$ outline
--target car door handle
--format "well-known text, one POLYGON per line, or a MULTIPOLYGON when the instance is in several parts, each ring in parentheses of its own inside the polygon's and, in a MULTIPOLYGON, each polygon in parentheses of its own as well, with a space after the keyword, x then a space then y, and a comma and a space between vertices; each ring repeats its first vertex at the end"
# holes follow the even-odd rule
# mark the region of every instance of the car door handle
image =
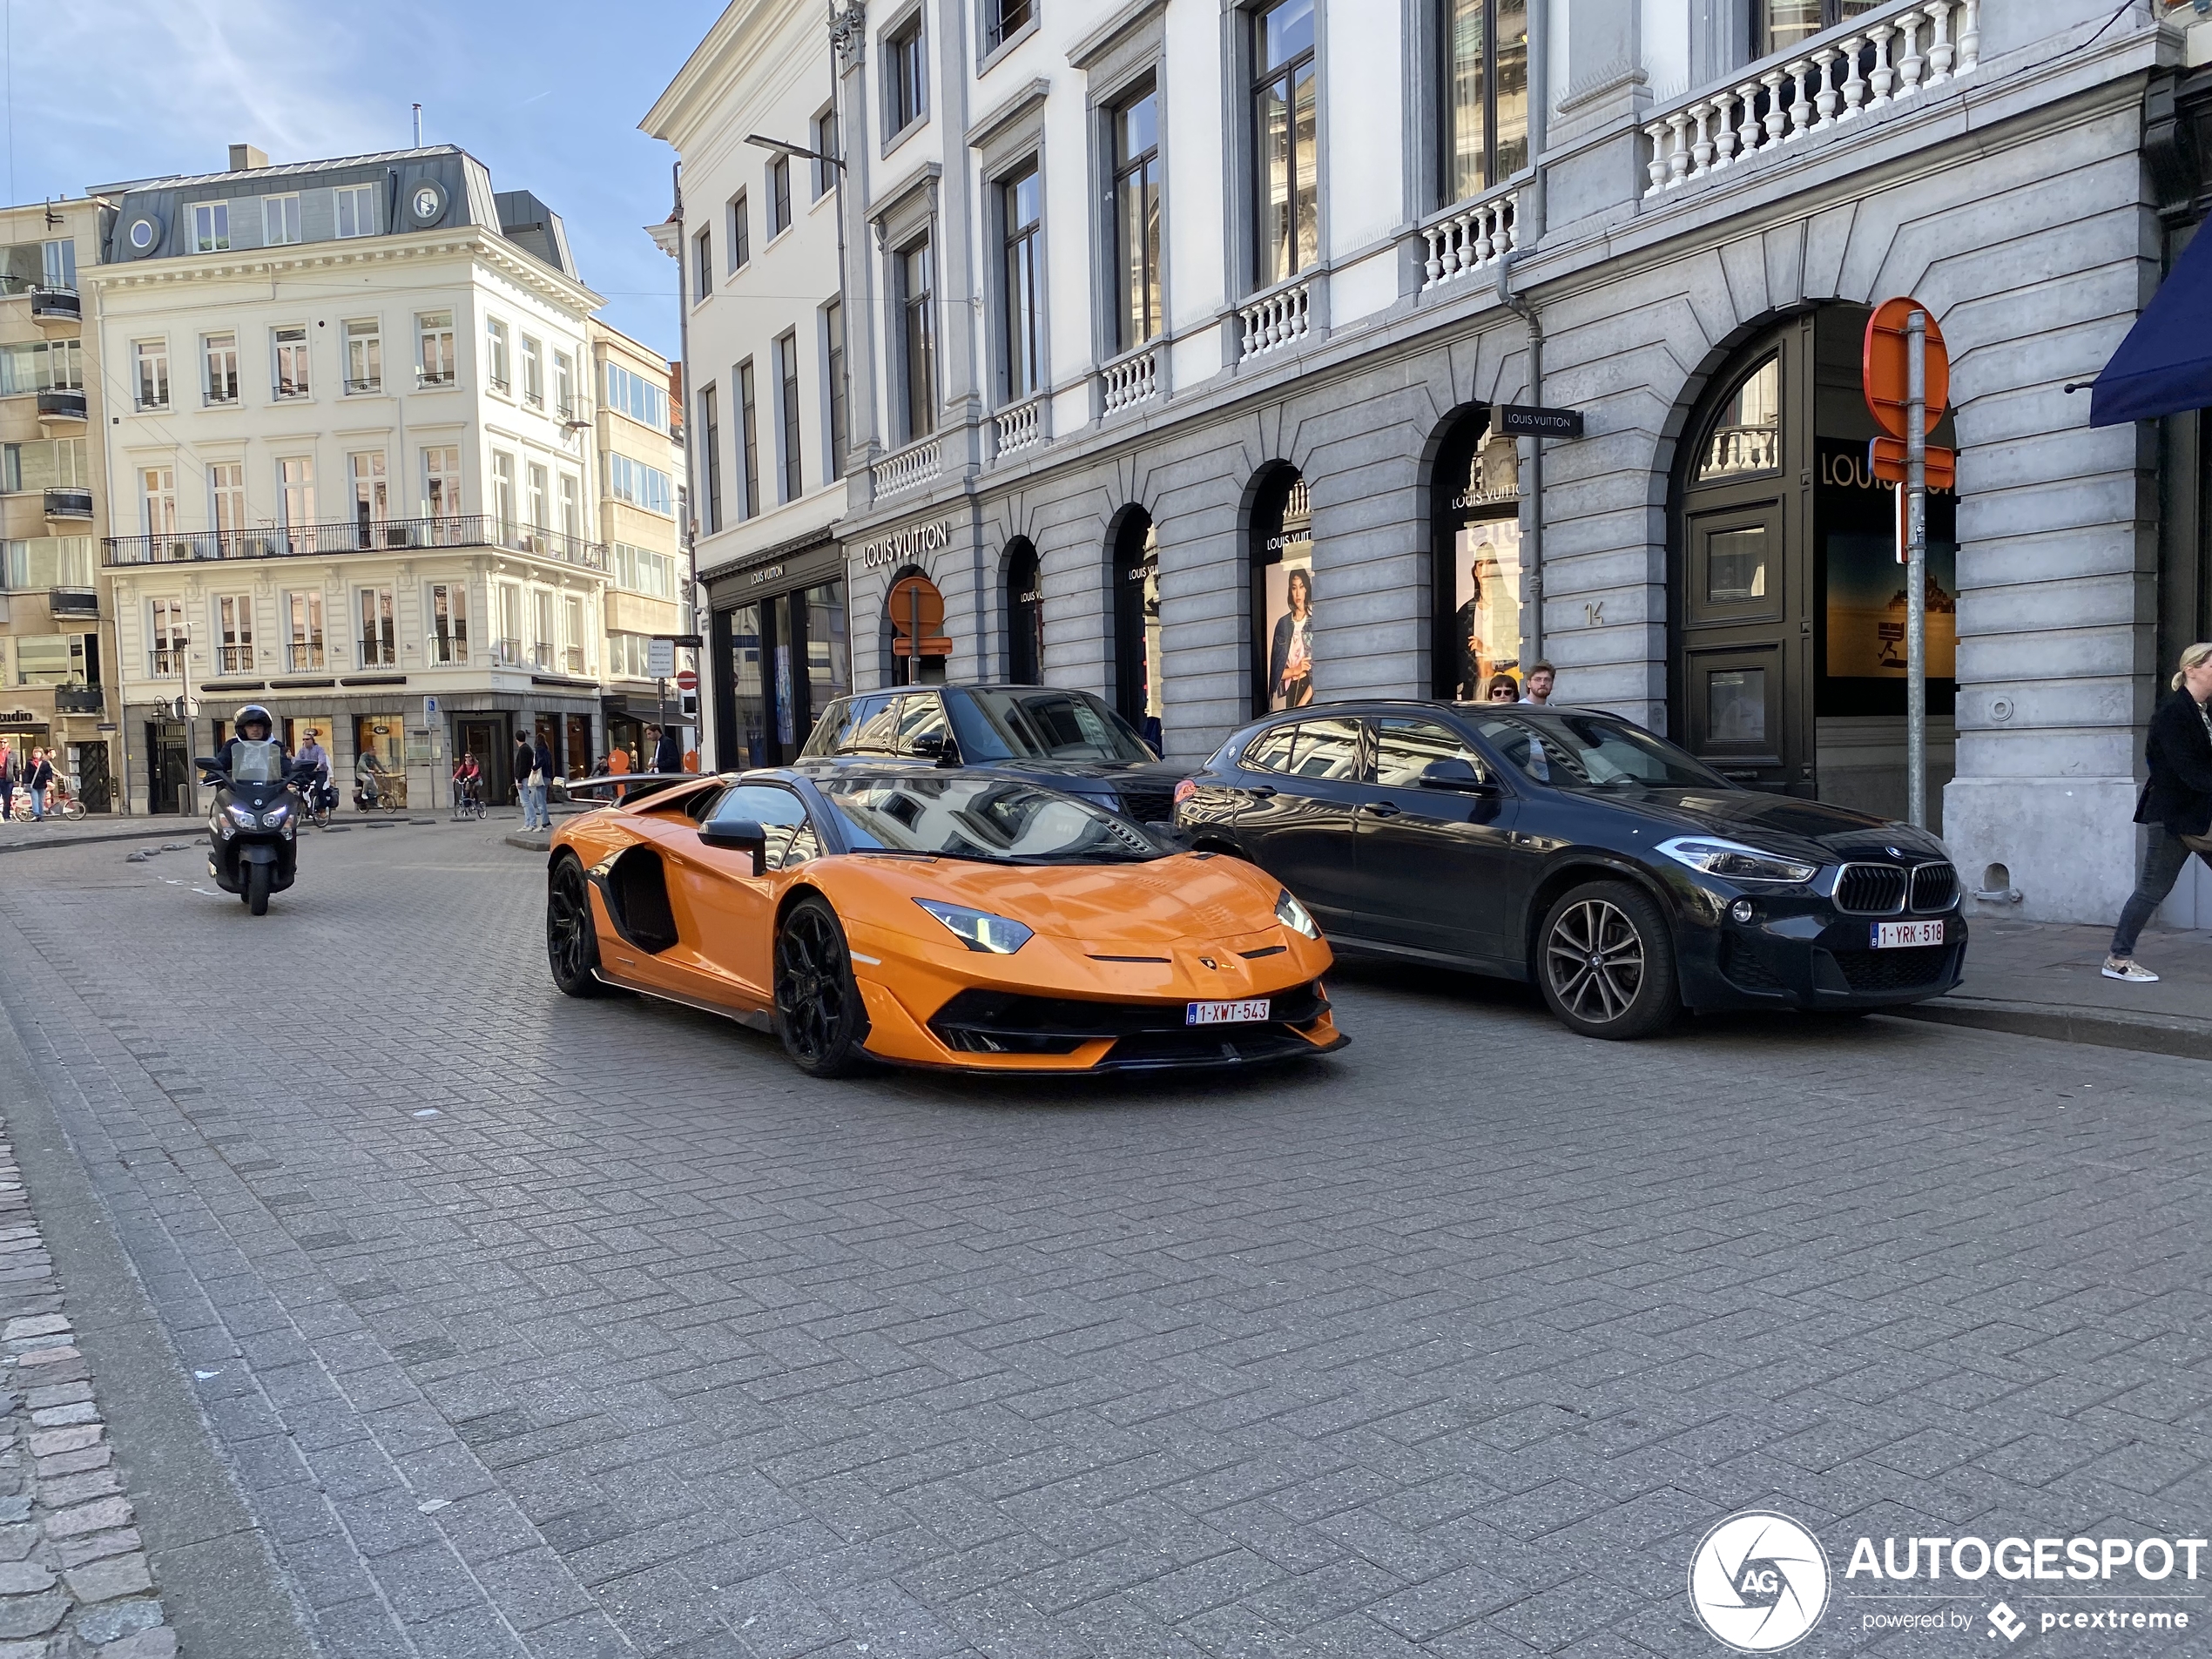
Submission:
POLYGON ((1275 798, 1279 792, 1271 786, 1259 785, 1248 789, 1247 792, 1253 799, 1266 799, 1275 798))
POLYGON ((1359 810, 1377 818, 1388 818, 1399 815, 1401 810, 1398 806, 1387 801, 1363 803, 1359 810))

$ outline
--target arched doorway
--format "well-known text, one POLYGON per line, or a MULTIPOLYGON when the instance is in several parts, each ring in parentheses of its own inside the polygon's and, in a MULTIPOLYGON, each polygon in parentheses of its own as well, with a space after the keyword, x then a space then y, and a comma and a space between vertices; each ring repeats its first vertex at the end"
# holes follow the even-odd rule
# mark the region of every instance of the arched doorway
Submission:
POLYGON ((1154 523, 1143 509, 1133 505, 1123 511, 1109 539, 1116 707, 1125 720, 1157 749, 1161 747, 1163 701, 1158 556, 1154 523))
POLYGON ((1007 631, 1007 671, 1009 682, 1020 685, 1042 685, 1043 651, 1041 563, 1034 546, 1027 538, 1017 537, 1008 544, 1004 561, 1004 601, 1007 631))
POLYGON ((1313 651, 1318 608, 1313 569, 1310 489, 1297 469, 1281 463, 1262 475, 1254 495, 1249 554, 1253 678, 1252 709, 1255 714, 1304 705, 1315 700, 1317 682, 1313 651))
POLYGON ((1490 434, 1487 410, 1478 407, 1458 413, 1446 428, 1431 474, 1433 612, 1432 694, 1443 700, 1481 701, 1493 676, 1505 673, 1521 684, 1520 484, 1516 440, 1490 434))
MULTIPOLYGON (((1864 403, 1859 368, 1866 308, 1836 303, 1783 322, 1730 355, 1693 408, 1672 480, 1669 552, 1671 735, 1732 780, 1898 817, 1905 813, 1905 587, 1896 556, 1897 490, 1870 475, 1866 446, 1877 431, 1864 403)), ((1929 502, 1928 697, 1931 799, 1951 774, 1954 690, 1955 495, 1932 492, 1929 502)), ((1930 442, 1956 444, 1948 415, 1930 442)))

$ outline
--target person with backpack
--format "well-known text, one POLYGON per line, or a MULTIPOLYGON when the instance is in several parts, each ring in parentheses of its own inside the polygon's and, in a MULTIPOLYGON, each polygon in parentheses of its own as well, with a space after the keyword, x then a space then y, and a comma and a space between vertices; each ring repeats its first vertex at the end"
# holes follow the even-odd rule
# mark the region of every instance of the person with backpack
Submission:
POLYGON ((2136 887, 2121 912, 2102 971, 2105 977, 2136 983, 2155 983, 2161 976, 2133 960, 2141 928, 2170 893, 2192 853, 2212 867, 2212 641, 2188 645, 2170 681, 2171 691, 2155 712, 2145 749, 2148 775, 2139 797, 2134 822, 2150 826, 2150 840, 2136 887))

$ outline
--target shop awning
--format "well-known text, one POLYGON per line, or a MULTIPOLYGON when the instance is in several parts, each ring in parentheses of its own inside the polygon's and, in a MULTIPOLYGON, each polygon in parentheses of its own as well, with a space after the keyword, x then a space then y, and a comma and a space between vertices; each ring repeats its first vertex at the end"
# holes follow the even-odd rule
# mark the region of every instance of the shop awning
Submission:
POLYGON ((2212 329, 2204 325, 2212 310, 2212 234, 2199 234, 2184 248, 2150 302, 2093 385, 2091 425, 2109 426, 2212 406, 2212 329))

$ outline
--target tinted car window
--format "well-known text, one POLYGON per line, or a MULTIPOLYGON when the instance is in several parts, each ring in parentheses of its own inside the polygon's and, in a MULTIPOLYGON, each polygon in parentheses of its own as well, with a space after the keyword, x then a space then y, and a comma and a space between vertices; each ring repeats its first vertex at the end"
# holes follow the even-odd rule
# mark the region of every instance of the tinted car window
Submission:
POLYGON ((1291 769, 1291 759, 1298 726, 1294 724, 1285 724, 1273 728, 1263 733, 1246 747, 1243 758, 1243 765, 1253 770, 1287 773, 1291 769))
POLYGON ((867 698, 840 698, 832 704, 819 719, 803 748, 801 756, 809 757, 836 754, 842 752, 849 744, 857 722, 857 712, 867 698))
POLYGON ((1142 829, 1094 805, 1058 792, 971 772, 873 778, 847 771, 822 784, 822 794, 842 820, 846 843, 855 853, 898 852, 994 861, 1072 864, 1150 860, 1169 850, 1142 829))
POLYGON ((1293 775, 1311 779, 1352 780, 1359 776, 1359 723, 1354 718, 1333 718, 1301 722, 1297 727, 1288 771, 1293 775))
POLYGON ((765 833, 765 860, 767 869, 790 868, 819 854, 819 842, 801 801, 792 792, 774 785, 746 784, 734 786, 723 796, 714 817, 725 820, 748 819, 759 823, 765 833))
POLYGON ((837 752, 842 753, 873 753, 888 755, 896 752, 897 706, 899 698, 887 695, 854 698, 851 735, 837 752))
POLYGON ((1730 788, 1723 779, 1684 752, 1641 729, 1606 717, 1586 713, 1532 712, 1477 716, 1474 729, 1512 765, 1538 782, 1569 790, 1627 790, 1657 787, 1730 788))
POLYGON ((1471 765, 1478 777, 1487 778, 1486 764, 1452 730, 1438 722, 1411 718, 1382 718, 1373 722, 1375 749, 1375 780, 1380 786, 1393 787, 1419 787, 1426 768, 1438 760, 1461 759, 1471 765))
POLYGON ((941 701, 935 694, 909 693, 902 698, 897 722, 896 752, 900 756, 934 759, 942 745, 951 738, 941 701), (925 752, 921 745, 924 739, 934 739, 937 745, 925 752))
POLYGON ((1089 693, 1060 690, 974 689, 949 698, 963 759, 970 762, 1014 759, 1143 763, 1156 759, 1150 748, 1108 706, 1089 693))

